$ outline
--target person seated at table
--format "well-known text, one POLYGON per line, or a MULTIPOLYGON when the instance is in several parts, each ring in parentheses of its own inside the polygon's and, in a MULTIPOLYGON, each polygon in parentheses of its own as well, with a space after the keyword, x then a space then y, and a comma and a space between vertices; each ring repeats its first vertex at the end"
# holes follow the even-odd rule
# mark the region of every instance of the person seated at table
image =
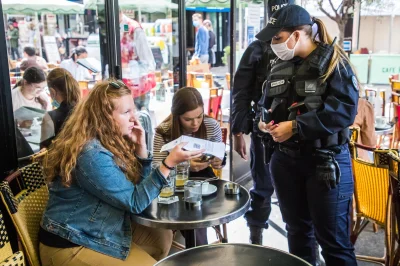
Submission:
POLYGON ((36 55, 36 51, 35 47, 29 45, 24 47, 23 52, 24 59, 21 62, 20 68, 23 72, 24 71, 28 68, 34 66, 38 67, 44 70, 48 70, 48 68, 47 63, 45 59, 41 57, 36 55))
POLYGON ((70 59, 65 60, 61 62, 60 67, 65 69, 69 71, 76 80, 79 81, 92 80, 93 78, 90 73, 88 69, 78 64, 78 60, 80 59, 84 59, 88 57, 88 53, 85 47, 81 46, 78 46, 72 50, 72 55, 71 53, 70 59))
MULTIPOLYGON (((367 146, 375 148, 377 145, 377 140, 375 132, 375 121, 374 108, 370 102, 363 98, 359 98, 358 102, 357 113, 354 122, 352 126, 360 129, 360 134, 357 140, 357 143, 367 146)), ((373 161, 372 153, 358 148, 358 156, 363 159, 367 161, 373 161)))
POLYGON ((166 257, 172 244, 172 232, 168 230, 149 228, 131 222, 131 215, 141 213, 159 194, 164 185, 168 184, 169 169, 181 162, 201 156, 203 151, 188 152, 182 149, 183 145, 176 146, 157 169, 151 171, 152 156, 148 153, 145 140, 145 133, 136 116, 135 106, 132 100, 131 92, 122 81, 113 80, 97 83, 86 100, 80 101, 51 146, 43 163, 43 171, 49 182, 49 200, 43 215, 39 233, 41 266, 56 265, 108 265, 117 266, 121 265, 140 266, 154 265, 155 261, 166 257))
POLYGON ((41 139, 40 148, 46 148, 50 146, 51 142, 58 134, 72 110, 81 98, 81 92, 78 83, 67 70, 61 68, 57 68, 52 70, 47 77, 47 82, 49 89, 51 98, 53 99, 52 104, 56 109, 46 113, 43 118, 41 129, 41 139))
MULTIPOLYGON (((171 113, 156 129, 154 140, 154 161, 161 161, 168 156, 168 152, 160 152, 163 145, 178 138, 182 135, 185 135, 197 138, 204 139, 215 142, 222 142, 222 134, 220 126, 216 120, 204 114, 204 105, 202 97, 200 93, 196 88, 186 87, 177 91, 174 96, 172 102, 171 113)), ((199 158, 190 160, 190 177, 215 177, 212 167, 216 169, 221 169, 224 165, 223 160, 217 158, 204 162, 199 158)), ((207 238, 207 229, 196 229, 196 245, 204 245, 208 243, 207 238)), ((185 237, 185 231, 181 232, 185 237)))
POLYGON ((363 98, 359 98, 358 103, 357 114, 354 121, 353 126, 360 128, 360 135, 357 142, 363 145, 371 147, 376 147, 375 123, 374 108, 370 102, 363 98))
MULTIPOLYGON (((45 91, 46 83, 46 76, 43 70, 37 67, 31 67, 24 72, 23 79, 16 83, 12 91, 13 110, 14 112, 22 107, 30 107, 42 110, 51 110, 50 100, 49 97, 45 91)), ((19 126, 25 128, 29 128, 33 121, 18 121, 19 126)))
POLYGON ((13 111, 15 111, 23 106, 37 108, 37 109, 48 110, 52 107, 49 103, 51 101, 45 91, 46 83, 46 75, 44 71, 37 67, 31 67, 25 71, 22 79, 16 83, 12 91, 13 111))

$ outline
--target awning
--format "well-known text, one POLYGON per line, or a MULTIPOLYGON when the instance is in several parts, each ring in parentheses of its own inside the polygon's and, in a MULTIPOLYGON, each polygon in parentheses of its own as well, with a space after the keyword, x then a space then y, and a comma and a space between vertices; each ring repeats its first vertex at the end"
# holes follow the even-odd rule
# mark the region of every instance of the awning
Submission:
POLYGON ((3 12, 7 14, 27 14, 42 13, 65 14, 84 14, 84 5, 72 2, 65 0, 1 0, 2 4, 3 12))
MULTIPOLYGON (((185 3, 186 7, 193 8, 206 8, 210 9, 215 8, 230 8, 230 0, 185 0, 185 3)), ((245 7, 248 3, 260 4, 262 4, 265 2, 262 0, 249 0, 245 2, 246 1, 240 0, 236 0, 236 4, 238 5, 240 1, 245 7)))
MULTIPOLYGON (((178 5, 173 3, 169 0, 144 0, 146 1, 140 0, 119 0, 119 7, 123 9, 128 9, 141 10, 141 12, 154 13, 166 13, 166 10, 171 9, 178 9, 178 5)), ((85 9, 89 9, 96 10, 97 5, 104 5, 104 0, 84 0, 85 9)))

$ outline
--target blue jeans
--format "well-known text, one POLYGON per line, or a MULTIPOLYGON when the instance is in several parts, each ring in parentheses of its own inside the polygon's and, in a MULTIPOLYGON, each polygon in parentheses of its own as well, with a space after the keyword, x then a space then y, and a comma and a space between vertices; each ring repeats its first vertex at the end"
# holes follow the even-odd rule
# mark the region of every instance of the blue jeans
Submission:
POLYGON ((307 261, 314 266, 316 262, 315 235, 322 249, 322 254, 328 266, 357 265, 353 246, 350 241, 350 213, 353 191, 353 181, 351 161, 347 145, 342 145, 340 154, 335 156, 341 171, 341 177, 339 185, 334 189, 328 190, 325 184, 316 181, 316 169, 315 160, 312 156, 292 157, 280 151, 275 151, 271 159, 270 168, 284 222, 285 222, 288 234, 289 252, 307 261))
POLYGON ((264 149, 261 140, 257 135, 252 133, 251 135, 250 154, 250 161, 251 171, 253 182, 253 187, 250 191, 251 199, 251 204, 250 209, 246 212, 245 217, 249 226, 255 226, 264 228, 268 228, 268 219, 271 212, 271 197, 274 191, 272 183, 269 169, 269 165, 264 165, 264 149))

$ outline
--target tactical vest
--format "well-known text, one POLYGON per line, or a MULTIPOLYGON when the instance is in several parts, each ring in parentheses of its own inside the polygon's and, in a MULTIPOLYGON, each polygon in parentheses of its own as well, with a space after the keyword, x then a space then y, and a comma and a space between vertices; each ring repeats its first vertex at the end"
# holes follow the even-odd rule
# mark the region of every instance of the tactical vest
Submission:
POLYGON ((276 60, 276 55, 274 53, 271 48, 270 43, 264 42, 262 42, 263 48, 263 53, 261 58, 257 66, 256 75, 256 82, 257 94, 253 96, 253 100, 256 104, 259 101, 262 96, 263 90, 263 85, 266 80, 271 69, 271 60, 272 62, 275 58, 276 60))
MULTIPOLYGON (((305 60, 301 64, 296 66, 292 61, 278 61, 272 68, 268 81, 266 91, 267 100, 264 107, 268 110, 271 109, 271 119, 276 124, 280 122, 294 120, 298 115, 317 110, 321 108, 325 99, 327 90, 327 83, 322 81, 321 77, 325 72, 329 64, 333 49, 329 50, 330 46, 320 44, 312 54, 305 60)), ((326 138, 322 138, 314 141, 299 141, 296 136, 292 137, 288 142, 295 142, 308 147, 319 148, 327 148, 343 144, 348 141, 349 134, 348 128, 326 138)))

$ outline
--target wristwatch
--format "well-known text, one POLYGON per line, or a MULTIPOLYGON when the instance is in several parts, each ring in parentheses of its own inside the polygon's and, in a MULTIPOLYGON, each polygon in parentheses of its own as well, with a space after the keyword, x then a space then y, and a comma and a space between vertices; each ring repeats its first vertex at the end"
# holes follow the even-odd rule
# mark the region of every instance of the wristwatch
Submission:
POLYGON ((296 120, 292 120, 292 133, 294 134, 298 134, 297 120, 296 122, 296 120))

